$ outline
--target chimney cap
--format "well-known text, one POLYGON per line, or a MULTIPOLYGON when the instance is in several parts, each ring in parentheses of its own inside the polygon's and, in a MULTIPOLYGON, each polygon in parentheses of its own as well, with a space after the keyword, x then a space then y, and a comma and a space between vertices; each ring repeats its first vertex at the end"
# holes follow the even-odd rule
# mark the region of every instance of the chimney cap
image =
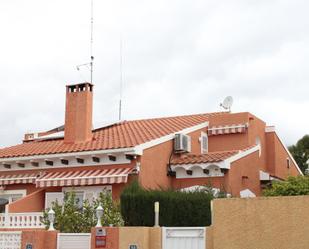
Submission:
POLYGON ((71 85, 67 85, 66 88, 68 93, 81 92, 88 91, 92 92, 93 88, 93 84, 92 84, 88 82, 83 82, 85 83, 80 83, 71 85))
POLYGON ((71 84, 66 85, 66 87, 70 87, 83 85, 87 85, 94 86, 92 83, 86 82, 81 82, 83 83, 71 84))

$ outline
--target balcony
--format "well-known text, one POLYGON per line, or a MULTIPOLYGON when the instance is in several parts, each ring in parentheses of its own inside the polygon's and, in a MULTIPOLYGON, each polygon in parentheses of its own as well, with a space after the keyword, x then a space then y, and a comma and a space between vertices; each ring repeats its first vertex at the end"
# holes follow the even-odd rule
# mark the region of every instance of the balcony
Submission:
POLYGON ((45 228, 44 224, 42 224, 41 219, 42 216, 43 218, 43 213, 41 212, 30 212, 28 213, 1 213, 0 216, 0 228, 19 228, 17 229, 24 228, 45 228))

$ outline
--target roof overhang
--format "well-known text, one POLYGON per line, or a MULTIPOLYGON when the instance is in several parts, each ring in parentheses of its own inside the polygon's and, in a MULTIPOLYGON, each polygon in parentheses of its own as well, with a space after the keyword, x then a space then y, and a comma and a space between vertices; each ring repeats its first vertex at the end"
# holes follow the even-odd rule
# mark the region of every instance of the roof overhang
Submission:
POLYGON ((171 168, 173 171, 177 169, 177 168, 181 168, 186 170, 190 170, 194 167, 196 167, 198 166, 203 169, 207 169, 209 166, 214 165, 215 165, 221 168, 222 169, 230 169, 232 163, 255 152, 260 151, 260 145, 257 145, 255 146, 243 151, 238 151, 240 152, 235 155, 234 155, 224 160, 217 162, 198 163, 182 164, 176 164, 171 166, 171 168))
MULTIPOLYGON (((134 147, 122 148, 99 150, 76 152, 62 153, 48 154, 25 156, 4 158, 0 158, 0 164, 7 164, 23 162, 27 162, 29 163, 35 161, 54 160, 58 160, 71 158, 96 157, 106 157, 110 155, 120 155, 120 157, 125 158, 126 155, 135 156, 139 156, 143 155, 144 150, 171 140, 175 138, 175 134, 179 133, 186 134, 208 127, 209 122, 204 122, 197 125, 175 132, 161 137, 157 139, 154 139, 145 143, 140 144, 134 147)), ((129 163, 132 161, 124 159, 122 163, 129 163)), ((83 166, 78 164, 72 166, 83 166)), ((51 167, 55 169, 55 166, 51 167)))

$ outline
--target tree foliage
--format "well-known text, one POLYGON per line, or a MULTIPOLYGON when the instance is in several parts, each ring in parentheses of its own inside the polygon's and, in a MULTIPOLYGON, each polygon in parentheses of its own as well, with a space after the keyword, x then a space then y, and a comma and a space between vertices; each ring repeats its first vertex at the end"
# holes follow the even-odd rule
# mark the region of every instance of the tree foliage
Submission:
POLYGON ((305 173, 308 166, 307 162, 309 158, 309 135, 306 135, 300 139, 296 144, 289 147, 289 150, 297 163, 304 174, 305 173))
POLYGON ((123 191, 121 195, 121 212, 125 222, 125 225, 132 226, 154 226, 154 204, 157 200, 160 204, 160 226, 206 226, 211 224, 211 215, 210 204, 214 193, 207 188, 204 190, 199 190, 191 192, 184 192, 172 190, 147 190, 140 187, 137 181, 134 182, 123 191))
POLYGON ((263 195, 266 196, 288 196, 305 195, 309 195, 309 176, 300 176, 294 177, 290 176, 286 181, 274 182, 270 188, 265 190, 264 189, 263 195))
MULTIPOLYGON (((106 193, 100 193, 99 198, 93 200, 91 203, 87 200, 84 200, 82 210, 78 205, 78 201, 76 195, 74 191, 65 193, 63 204, 59 204, 58 201, 52 203, 52 208, 55 213, 55 229, 65 233, 83 233, 90 232, 91 228, 95 226, 97 221, 96 216, 96 209, 100 204, 103 208, 104 212, 103 216, 101 220, 103 226, 108 226, 111 224, 115 226, 119 226, 123 225, 123 221, 120 212, 120 208, 119 204, 113 201, 111 195, 106 193)), ((43 217, 43 223, 49 228, 48 211, 50 210, 45 210, 43 217)))

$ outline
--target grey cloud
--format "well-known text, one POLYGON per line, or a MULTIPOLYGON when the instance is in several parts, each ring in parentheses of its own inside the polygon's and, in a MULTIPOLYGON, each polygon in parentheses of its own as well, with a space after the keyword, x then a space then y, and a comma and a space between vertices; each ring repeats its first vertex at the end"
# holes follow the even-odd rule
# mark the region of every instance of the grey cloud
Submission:
MULTIPOLYGON (((127 119, 218 111, 220 102, 227 95, 233 95, 235 100, 233 111, 249 111, 264 119, 267 123, 276 125, 286 144, 293 143, 304 134, 308 133, 309 121, 308 115, 304 115, 309 106, 308 95, 308 70, 309 40, 307 11, 309 6, 308 2, 303 0, 265 1, 234 1, 176 0, 166 1, 160 0, 104 1, 94 0, 95 6, 94 42, 95 60, 95 84, 94 123, 96 127, 108 121, 118 119, 119 85, 119 39, 121 33, 123 38, 124 73, 123 118, 127 119)), ((0 6, 1 40, 0 45, 0 83, 1 103, 0 108, 1 118, 0 145, 4 146, 20 142, 23 132, 50 129, 64 122, 64 85, 89 79, 89 73, 85 67, 79 73, 75 66, 89 61, 89 27, 90 1, 83 0, 51 1, 28 0, 1 1, 0 6)))

